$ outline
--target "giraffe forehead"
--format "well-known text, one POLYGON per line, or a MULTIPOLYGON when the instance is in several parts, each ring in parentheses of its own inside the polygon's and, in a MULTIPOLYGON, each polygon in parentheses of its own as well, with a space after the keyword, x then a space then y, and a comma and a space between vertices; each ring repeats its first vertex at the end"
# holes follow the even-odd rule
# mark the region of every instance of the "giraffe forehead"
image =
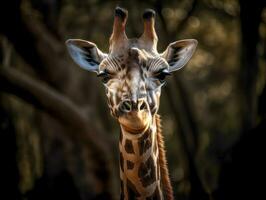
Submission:
POLYGON ((118 70, 125 69, 129 69, 133 67, 138 68, 144 68, 152 70, 156 70, 158 68, 157 64, 160 64, 163 68, 167 68, 169 67, 165 59, 161 58, 159 53, 158 53, 156 49, 151 49, 150 46, 141 40, 137 38, 130 38, 132 39, 128 39, 126 43, 120 48, 110 52, 107 58, 103 60, 104 64, 100 64, 100 70, 105 68, 107 67, 110 71, 114 70, 114 72, 118 70), (154 67, 150 67, 151 64, 154 67))
POLYGON ((102 61, 99 67, 99 70, 102 71, 106 69, 111 72, 115 73, 119 71, 123 71, 121 72, 127 74, 133 73, 136 73, 136 70, 138 70, 142 73, 148 70, 151 71, 155 71, 161 68, 169 68, 169 66, 165 59, 164 59, 159 56, 153 56, 148 53, 144 50, 139 50, 141 49, 133 48, 138 52, 134 54, 127 52, 126 53, 115 56, 114 55, 110 55, 102 61))

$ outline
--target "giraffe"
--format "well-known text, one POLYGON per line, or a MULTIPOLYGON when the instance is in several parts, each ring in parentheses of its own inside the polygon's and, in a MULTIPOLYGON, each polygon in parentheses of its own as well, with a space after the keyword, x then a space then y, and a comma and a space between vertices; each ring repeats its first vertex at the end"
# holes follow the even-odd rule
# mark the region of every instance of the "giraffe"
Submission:
POLYGON ((145 200, 156 199, 160 200, 164 199, 173 200, 173 192, 169 176, 161 127, 161 122, 159 114, 157 114, 162 87, 165 83, 165 78, 173 72, 182 68, 189 60, 192 56, 197 46, 197 41, 193 39, 180 40, 169 44, 164 53, 158 53, 157 48, 158 39, 155 29, 155 12, 151 9, 146 9, 143 14, 144 28, 143 34, 138 38, 128 39, 125 30, 128 15, 128 11, 122 8, 116 7, 114 17, 113 30, 110 40, 109 54, 102 52, 94 43, 79 39, 70 39, 65 42, 71 57, 80 67, 86 70, 94 72, 100 77, 106 91, 107 101, 111 114, 118 122, 120 126, 119 154, 121 188, 120 199, 130 200, 132 199, 145 200))

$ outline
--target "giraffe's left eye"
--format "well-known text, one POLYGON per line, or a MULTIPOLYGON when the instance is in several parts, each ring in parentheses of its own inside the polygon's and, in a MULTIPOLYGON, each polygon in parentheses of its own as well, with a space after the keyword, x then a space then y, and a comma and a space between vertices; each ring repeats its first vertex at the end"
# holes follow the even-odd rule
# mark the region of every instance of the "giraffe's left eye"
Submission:
POLYGON ((101 77, 102 78, 102 82, 105 83, 107 83, 111 78, 111 74, 106 70, 105 70, 101 72, 97 75, 97 77, 101 77))
POLYGON ((171 75, 171 74, 167 69, 163 69, 159 71, 155 74, 155 76, 158 80, 159 79, 160 82, 163 82, 165 80, 166 76, 171 75))

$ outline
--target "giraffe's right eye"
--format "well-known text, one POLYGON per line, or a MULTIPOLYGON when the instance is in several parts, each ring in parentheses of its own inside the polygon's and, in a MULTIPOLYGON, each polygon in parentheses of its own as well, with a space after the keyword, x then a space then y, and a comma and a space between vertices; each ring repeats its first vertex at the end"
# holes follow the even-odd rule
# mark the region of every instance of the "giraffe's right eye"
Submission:
POLYGON ((105 70, 100 72, 97 76, 97 77, 101 77, 102 79, 102 81, 104 84, 108 82, 111 78, 111 74, 105 69, 105 70))
POLYGON ((171 75, 167 69, 161 69, 163 70, 159 70, 155 75, 156 78, 159 79, 160 82, 164 82, 164 81, 166 77, 166 76, 171 75))

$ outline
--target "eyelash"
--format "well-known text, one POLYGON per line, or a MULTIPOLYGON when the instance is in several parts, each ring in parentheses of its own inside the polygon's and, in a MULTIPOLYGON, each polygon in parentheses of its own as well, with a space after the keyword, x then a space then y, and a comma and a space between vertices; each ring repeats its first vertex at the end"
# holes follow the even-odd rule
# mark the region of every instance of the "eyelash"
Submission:
POLYGON ((101 77, 102 78, 102 82, 105 84, 111 79, 111 75, 109 71, 105 69, 104 71, 100 72, 97 76, 97 77, 101 77))
POLYGON ((166 69, 161 69, 163 70, 159 70, 159 71, 155 73, 155 77, 162 83, 163 83, 167 75, 168 76, 172 74, 166 69))

